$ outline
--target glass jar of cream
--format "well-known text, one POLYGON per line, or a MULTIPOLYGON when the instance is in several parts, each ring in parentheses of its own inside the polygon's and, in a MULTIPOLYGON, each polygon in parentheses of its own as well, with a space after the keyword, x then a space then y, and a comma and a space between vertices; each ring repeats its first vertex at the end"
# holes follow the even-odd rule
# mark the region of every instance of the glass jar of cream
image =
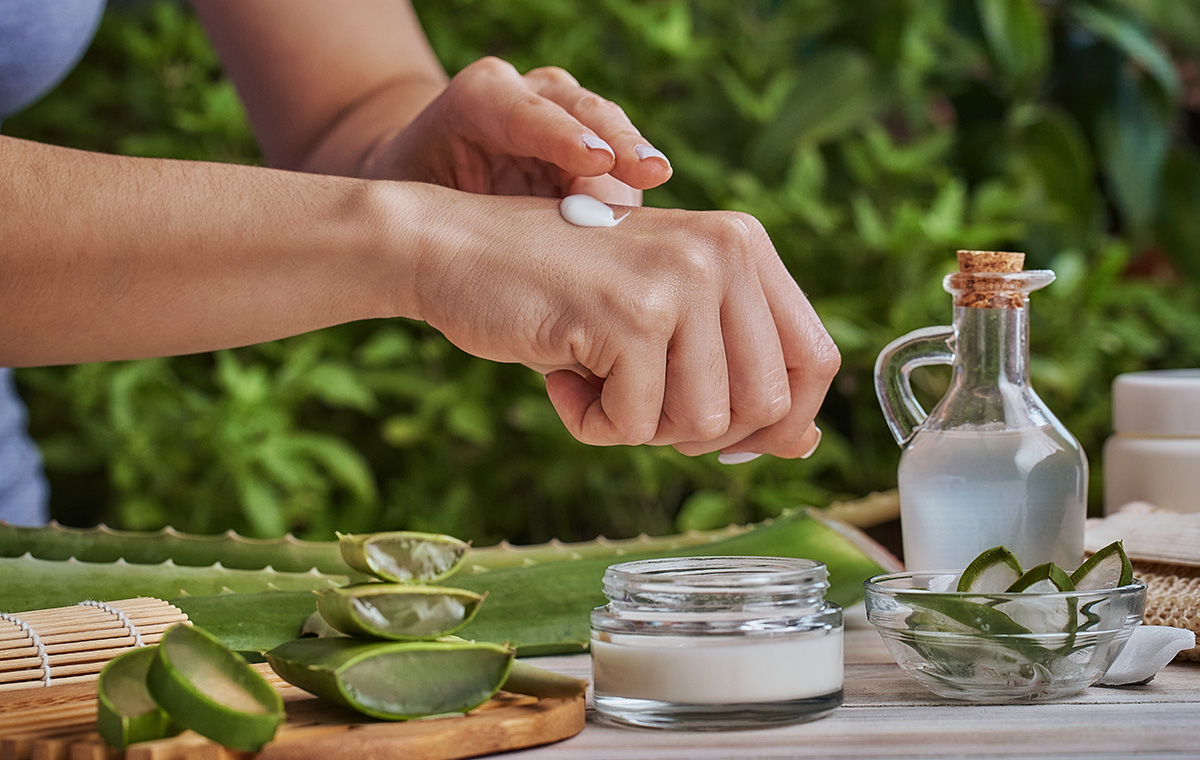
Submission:
POLYGON ((690 557, 633 561, 609 567, 602 584, 609 603, 592 611, 591 644, 595 708, 610 719, 639 726, 692 729, 740 728, 797 722, 823 716, 841 704, 843 680, 843 633, 841 608, 823 598, 828 585, 826 566, 813 560, 764 557, 690 557))

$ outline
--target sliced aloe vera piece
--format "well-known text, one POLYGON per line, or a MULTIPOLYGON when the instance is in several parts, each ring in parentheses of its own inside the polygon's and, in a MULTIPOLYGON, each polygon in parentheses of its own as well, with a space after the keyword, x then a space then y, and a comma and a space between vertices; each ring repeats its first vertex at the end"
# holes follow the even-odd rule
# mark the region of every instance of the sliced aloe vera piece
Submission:
POLYGON ((542 698, 566 698, 585 694, 588 681, 540 668, 523 661, 514 660, 512 668, 502 688, 506 691, 536 696, 542 698))
POLYGON ((1084 591, 1119 587, 1132 583, 1133 579, 1132 565, 1124 549, 1121 541, 1116 541, 1098 550, 1074 571, 1070 577, 1076 590, 1084 591))
POLYGON ((1023 572, 1017 558, 1006 547, 998 546, 986 550, 976 557, 963 572, 958 581, 957 591, 962 592, 985 593, 1003 592, 1019 579, 1023 572))
POLYGON ((1049 593, 1074 590, 1074 585, 1069 575, 1060 567, 1053 563, 1044 563, 1033 568, 1023 574, 1005 590, 1009 593, 1025 592, 1040 593, 1049 593))
POLYGON ((256 751, 273 738, 278 727, 285 718, 282 700, 273 687, 238 654, 227 648, 209 633, 193 626, 178 624, 166 630, 158 646, 157 655, 149 665, 147 684, 153 699, 180 724, 227 747, 248 751, 256 751))
POLYGON ((353 568, 385 580, 400 583, 415 583, 436 581, 446 578, 460 567, 470 545, 452 536, 408 531, 399 531, 358 535, 338 534, 339 546, 343 559, 353 568))
POLYGON ((435 638, 453 633, 464 626, 476 613, 485 596, 475 592, 447 587, 406 585, 391 583, 365 583, 340 588, 326 589, 318 592, 317 607, 320 614, 331 627, 344 634, 370 636, 392 640, 406 640, 435 638))
POLYGON ((314 694, 380 719, 396 720, 467 711, 487 701, 504 684, 512 665, 514 653, 511 648, 492 643, 457 641, 382 641, 343 637, 301 639, 280 645, 266 654, 267 660, 278 675, 290 683, 314 694))
POLYGON ((97 721, 99 734, 109 744, 118 749, 124 749, 130 744, 169 737, 182 730, 155 701, 147 687, 147 672, 157 653, 157 646, 132 650, 113 659, 101 670, 98 681, 98 700, 97 721))
POLYGON ((903 601, 915 609, 907 620, 909 627, 918 630, 950 632, 984 633, 998 635, 1017 635, 1030 633, 1028 629, 1015 622, 1011 617, 991 606, 949 595, 930 594, 917 597, 904 597, 903 601))

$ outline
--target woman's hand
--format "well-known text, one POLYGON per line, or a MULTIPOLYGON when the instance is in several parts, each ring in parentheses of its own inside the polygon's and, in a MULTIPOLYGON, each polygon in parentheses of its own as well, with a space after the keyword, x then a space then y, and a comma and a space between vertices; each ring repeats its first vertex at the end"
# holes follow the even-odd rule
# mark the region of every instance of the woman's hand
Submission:
POLYGON ((425 196, 423 204, 442 233, 417 264, 416 313, 466 352, 492 360, 524 363, 545 373, 550 400, 571 434, 587 444, 670 444, 689 456, 715 451, 805 456, 821 436, 812 423, 841 360, 835 346, 756 219, 739 213, 636 209, 614 228, 579 228, 562 221, 554 202, 527 198, 487 198, 410 185, 425 196))
POLYGON ((522 75, 511 65, 496 58, 485 58, 463 69, 411 124, 387 134, 369 151, 360 173, 365 177, 422 181, 476 193, 559 197, 580 191, 614 204, 640 205, 641 190, 660 185, 671 176, 668 159, 643 138, 619 106, 581 87, 567 71, 553 67, 539 68, 522 75))
POLYGON ((558 196, 581 191, 613 202, 639 204, 641 190, 663 183, 670 175, 670 164, 642 138, 619 107, 588 91, 560 68, 540 68, 521 75, 510 64, 488 57, 467 67, 449 81, 429 46, 410 4, 393 0, 360 0, 335 5, 323 0, 206 0, 194 4, 245 104, 255 132, 271 165, 282 168, 369 178, 418 180, 477 193, 558 196))

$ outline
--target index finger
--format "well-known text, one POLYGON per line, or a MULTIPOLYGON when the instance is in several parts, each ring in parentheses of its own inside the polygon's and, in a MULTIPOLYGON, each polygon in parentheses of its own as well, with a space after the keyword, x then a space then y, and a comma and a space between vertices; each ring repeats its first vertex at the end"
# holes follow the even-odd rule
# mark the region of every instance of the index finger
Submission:
MULTIPOLYGON (((661 184, 671 177, 671 164, 664 154, 643 137, 620 106, 583 87, 565 70, 555 67, 544 67, 527 72, 525 78, 535 92, 558 105, 579 124, 585 127, 612 149, 614 156, 614 164, 608 173, 636 189, 648 189, 661 184)), ((571 172, 570 168, 559 164, 561 168, 571 172)))

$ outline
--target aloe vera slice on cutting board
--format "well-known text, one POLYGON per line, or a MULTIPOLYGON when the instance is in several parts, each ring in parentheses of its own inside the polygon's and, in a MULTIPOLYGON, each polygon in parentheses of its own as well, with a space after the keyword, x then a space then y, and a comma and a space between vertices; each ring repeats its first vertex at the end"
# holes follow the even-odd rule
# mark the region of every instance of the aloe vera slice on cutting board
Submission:
POLYGON ((460 568, 470 544, 451 536, 411 531, 396 531, 360 535, 338 534, 339 546, 343 558, 352 568, 388 581, 403 583, 434 582, 445 578, 460 568))
POLYGON ((129 744, 172 736, 183 729, 154 700, 147 687, 147 672, 157 653, 157 646, 136 649, 118 656, 105 665, 99 676, 97 721, 99 734, 109 744, 118 749, 125 749, 129 744))
POLYGON ((428 639, 448 635, 463 627, 477 612, 485 596, 475 592, 447 587, 406 585, 391 583, 366 583, 338 588, 324 589, 317 594, 317 608, 322 618, 337 631, 349 635, 371 636, 392 640, 428 639))
POLYGON ((164 633, 147 673, 147 686, 155 701, 181 725, 228 747, 246 751, 256 751, 273 738, 278 727, 285 719, 282 700, 273 687, 239 655, 223 645, 212 635, 194 626, 176 624, 164 633))
POLYGON ((511 648, 493 643, 457 641, 428 641, 394 642, 343 637, 301 639, 283 644, 266 653, 267 661, 279 676, 297 687, 375 718, 397 720, 467 711, 485 702, 504 684, 512 665, 514 652, 511 648))

